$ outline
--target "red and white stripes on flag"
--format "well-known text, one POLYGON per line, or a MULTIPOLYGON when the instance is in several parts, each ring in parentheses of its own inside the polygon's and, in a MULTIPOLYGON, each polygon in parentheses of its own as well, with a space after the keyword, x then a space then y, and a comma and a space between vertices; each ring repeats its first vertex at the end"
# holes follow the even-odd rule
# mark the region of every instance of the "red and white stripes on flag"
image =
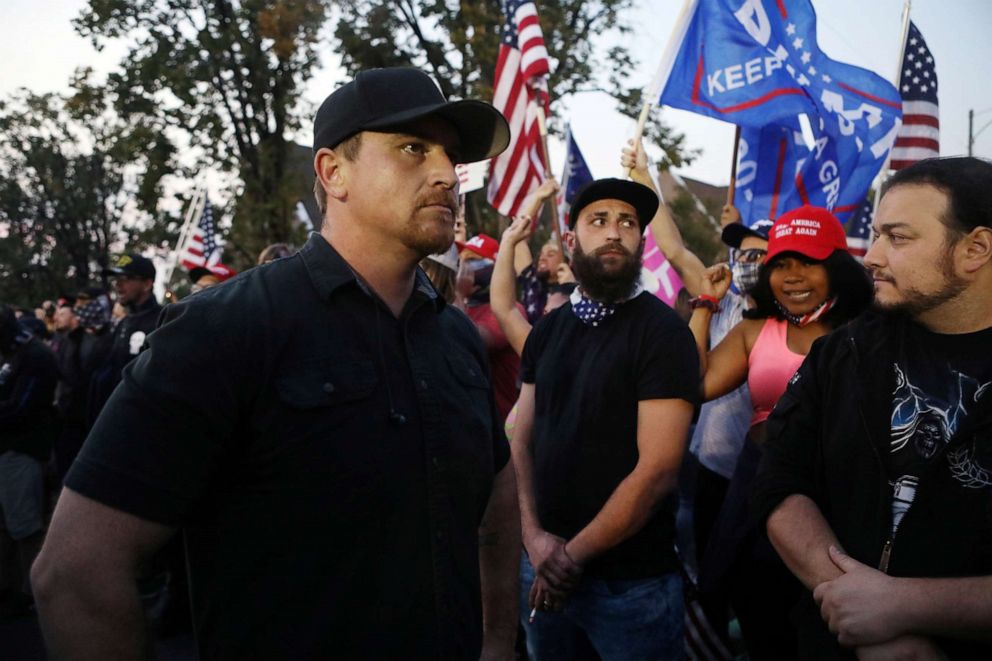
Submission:
POLYGON ((939 109, 937 93, 937 78, 934 58, 917 27, 910 21, 900 73, 899 90, 903 100, 903 124, 897 136, 892 152, 890 166, 894 170, 902 169, 920 160, 939 156, 939 109))
POLYGON ((530 0, 505 0, 504 9, 506 18, 495 75, 493 104, 508 120, 511 136, 508 148, 492 161, 488 197, 489 202, 503 215, 511 216, 517 213, 524 200, 545 178, 543 145, 539 129, 538 112, 547 110, 549 100, 546 77, 550 72, 548 56, 534 3, 530 0))
POLYGON ((180 256, 180 263, 186 268, 205 267, 209 268, 219 263, 222 255, 222 250, 218 242, 216 225, 209 200, 205 198, 200 217, 192 230, 180 256))

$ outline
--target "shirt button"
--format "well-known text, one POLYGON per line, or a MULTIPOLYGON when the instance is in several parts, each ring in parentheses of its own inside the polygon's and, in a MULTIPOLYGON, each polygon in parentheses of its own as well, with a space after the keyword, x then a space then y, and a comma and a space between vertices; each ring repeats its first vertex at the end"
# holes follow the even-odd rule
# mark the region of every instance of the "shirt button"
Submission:
POLYGON ((427 381, 422 379, 418 381, 418 386, 420 390, 427 390, 428 386, 427 381))
POLYGON ((431 458, 431 461, 435 469, 440 469, 441 464, 439 459, 436 456, 431 458))
POLYGON ((444 536, 443 532, 439 531, 435 531, 435 537, 438 542, 439 540, 439 542, 443 540, 444 536))
POLYGON ((335 387, 333 383, 329 382, 325 382, 322 387, 322 388, 324 392, 329 394, 334 392, 335 391, 335 387))

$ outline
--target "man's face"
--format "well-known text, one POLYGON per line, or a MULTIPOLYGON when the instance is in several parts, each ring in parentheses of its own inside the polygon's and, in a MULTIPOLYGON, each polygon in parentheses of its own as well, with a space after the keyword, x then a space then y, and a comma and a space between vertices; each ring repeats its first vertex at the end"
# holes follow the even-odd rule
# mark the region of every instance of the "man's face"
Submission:
POLYGON ((548 243, 542 247, 538 257, 536 273, 540 279, 554 283, 557 282, 557 269, 564 261, 562 254, 557 245, 553 243, 548 243))
POLYGON ((73 331, 79 324, 78 318, 70 307, 64 306, 57 309, 54 316, 54 322, 55 330, 61 332, 73 331))
POLYGON ((609 199, 595 202, 582 209, 573 231, 566 238, 573 253, 572 268, 577 280, 592 298, 608 302, 621 300, 630 294, 640 274, 643 242, 635 210, 632 205, 619 200, 609 199))
POLYGON ((923 321, 939 316, 943 305, 956 298, 968 285, 956 270, 953 244, 948 243, 948 231, 941 218, 948 210, 947 195, 933 186, 908 184, 890 189, 881 200, 873 226, 873 233, 877 237, 865 257, 864 264, 870 269, 874 283, 876 307, 885 311, 902 311, 923 321))
POLYGON ((140 305, 146 301, 152 292, 153 281, 133 276, 119 276, 114 279, 113 284, 117 297, 117 301, 123 305, 140 305))
POLYGON ((453 163, 458 162, 459 140, 453 127, 443 119, 432 117, 417 121, 388 133, 370 131, 363 133, 359 153, 354 161, 342 161, 341 166, 346 186, 346 200, 353 218, 364 225, 363 229, 378 243, 368 249, 390 248, 398 244, 415 253, 417 259, 446 250, 452 244, 458 207, 457 182, 453 163))

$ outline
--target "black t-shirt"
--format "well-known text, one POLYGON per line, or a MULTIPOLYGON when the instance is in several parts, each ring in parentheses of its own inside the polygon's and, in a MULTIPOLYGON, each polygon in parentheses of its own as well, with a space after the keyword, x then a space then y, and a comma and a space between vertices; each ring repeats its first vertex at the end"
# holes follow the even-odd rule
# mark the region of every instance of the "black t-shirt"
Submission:
POLYGON ((969 416, 981 400, 992 396, 992 328, 968 334, 944 335, 931 332, 916 324, 908 323, 905 339, 894 365, 895 379, 889 451, 885 458, 887 471, 893 488, 893 529, 894 533, 913 501, 920 478, 934 461, 947 461, 955 479, 966 485, 975 480, 989 480, 984 470, 972 471, 967 448, 955 442, 968 428, 969 416))
POLYGON ((130 364, 67 477, 67 487, 107 505, 153 521, 185 528, 194 614, 203 659, 282 658, 478 658, 483 633, 477 533, 495 475, 510 457, 490 390, 485 350, 472 322, 459 310, 444 305, 423 274, 399 319, 361 285, 342 258, 317 234, 298 255, 261 266, 167 308, 162 326, 148 337, 148 348, 130 364))
MULTIPOLYGON (((649 293, 641 293, 596 327, 579 321, 569 303, 549 313, 536 325, 527 340, 522 359, 522 381, 535 384, 536 407, 532 441, 535 497, 539 520, 545 530, 568 539, 580 532, 596 515, 622 480, 631 473, 638 460, 637 439, 638 403, 643 400, 680 398, 695 403, 698 397, 699 381, 697 349, 686 325, 670 308, 649 293)), ((639 532, 588 564, 587 573, 606 578, 642 578, 670 572, 678 566, 674 550, 674 516, 676 499, 671 493, 639 532)))

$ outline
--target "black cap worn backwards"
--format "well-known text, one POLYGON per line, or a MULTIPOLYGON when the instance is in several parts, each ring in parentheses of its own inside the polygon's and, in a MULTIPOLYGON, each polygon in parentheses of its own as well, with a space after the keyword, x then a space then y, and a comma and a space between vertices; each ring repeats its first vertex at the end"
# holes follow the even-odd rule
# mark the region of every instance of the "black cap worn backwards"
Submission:
POLYGON ((746 226, 739 222, 731 223, 725 226, 721 234, 722 241, 727 245, 734 248, 739 248, 743 240, 748 237, 754 237, 767 241, 770 230, 774 223, 768 219, 760 219, 748 226, 746 226))
POLYGON ((125 276, 145 279, 154 280, 156 276, 156 270, 153 262, 149 259, 137 253, 123 254, 115 260, 114 264, 109 267, 102 269, 101 274, 105 276, 125 276))
POLYGON ((573 228, 582 209, 594 202, 605 199, 615 199, 623 201, 633 206, 637 213, 639 224, 642 230, 650 223, 659 206, 659 198, 651 189, 643 185, 632 181, 613 178, 595 180, 587 184, 578 191, 572 204, 569 215, 569 227, 573 228))
POLYGON ((364 130, 380 130, 394 127, 432 115, 444 118, 453 125, 460 138, 460 162, 472 162, 486 159, 501 153, 509 143, 510 133, 507 121, 499 111, 489 104, 475 100, 447 101, 434 81, 425 73, 416 69, 399 67, 364 70, 358 73, 354 80, 340 87, 328 96, 320 106, 315 117, 313 149, 315 153, 321 148, 334 148, 348 138, 364 130))

